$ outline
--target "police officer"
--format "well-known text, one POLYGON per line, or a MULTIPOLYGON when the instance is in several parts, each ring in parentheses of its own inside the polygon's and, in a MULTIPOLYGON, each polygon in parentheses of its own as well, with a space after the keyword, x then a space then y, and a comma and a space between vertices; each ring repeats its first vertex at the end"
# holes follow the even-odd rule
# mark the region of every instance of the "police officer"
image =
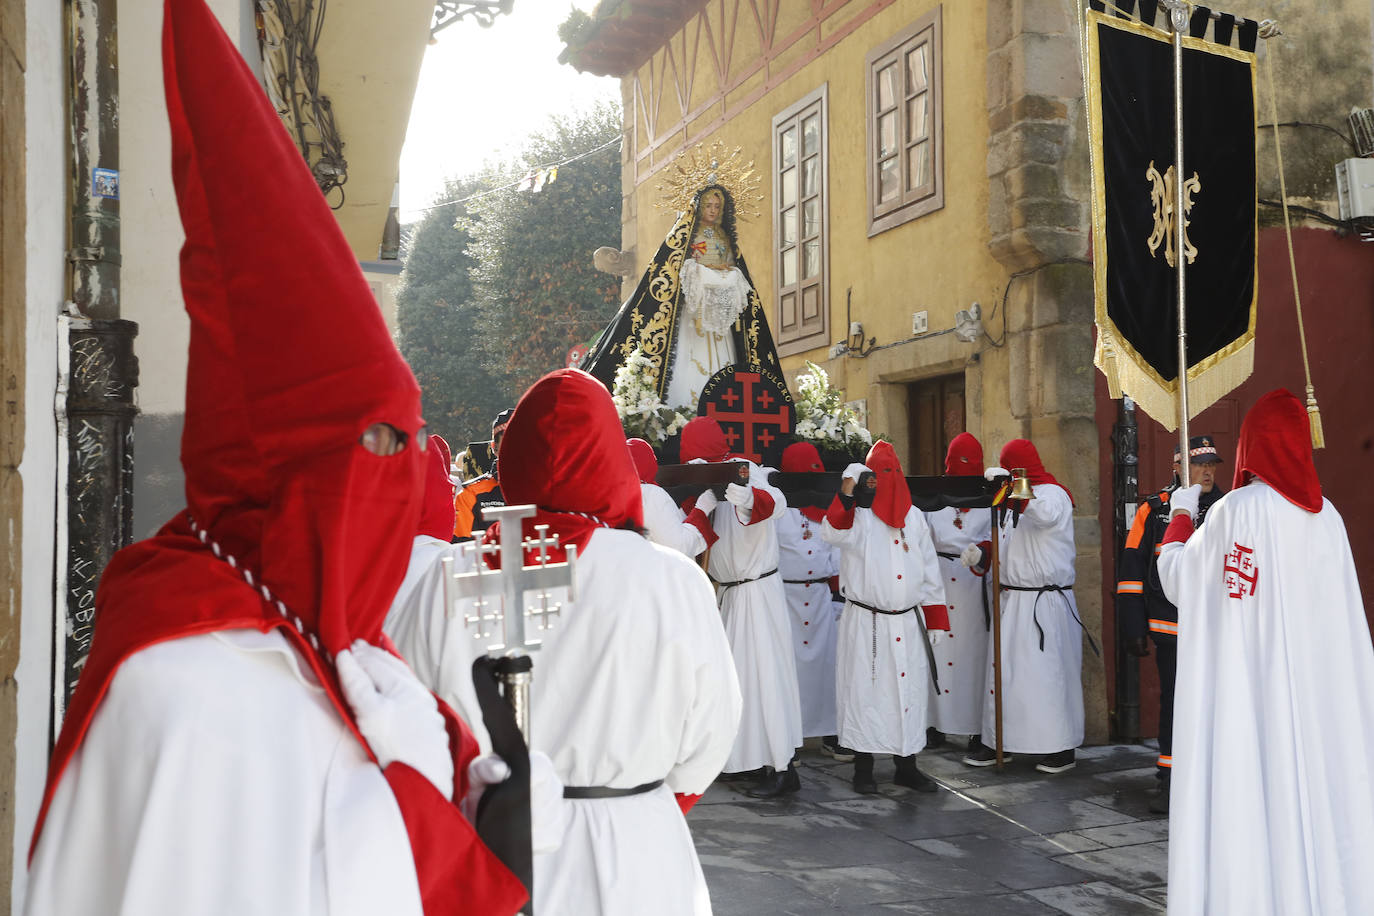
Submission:
MULTIPOLYGON (((1138 658, 1150 654, 1149 642, 1153 640, 1160 687, 1159 742, 1160 752, 1157 765, 1160 792, 1149 804, 1150 812, 1167 814, 1169 801, 1174 693, 1177 651, 1178 611, 1164 596, 1156 568, 1159 546, 1169 522, 1171 494, 1179 487, 1180 454, 1176 445, 1174 455, 1174 479, 1170 486, 1142 502, 1136 514, 1122 554, 1117 591, 1118 626, 1127 651, 1138 658)), ((1216 468, 1221 462, 1212 435, 1193 436, 1189 442, 1190 481, 1202 488, 1196 523, 1201 526, 1207 511, 1225 492, 1216 482, 1216 468)))

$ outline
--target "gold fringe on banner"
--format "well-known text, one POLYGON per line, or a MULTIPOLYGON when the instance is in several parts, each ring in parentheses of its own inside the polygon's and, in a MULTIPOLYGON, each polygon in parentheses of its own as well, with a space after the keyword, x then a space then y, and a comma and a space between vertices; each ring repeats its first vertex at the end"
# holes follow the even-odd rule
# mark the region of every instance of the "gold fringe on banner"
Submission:
MULTIPOLYGON (((1122 393, 1132 398, 1140 409, 1171 432, 1178 428, 1178 393, 1176 381, 1163 382, 1151 368, 1134 354, 1120 352, 1120 346, 1109 327, 1098 325, 1098 344, 1094 357, 1094 365, 1104 373, 1112 398, 1119 398, 1122 393)), ((1228 347, 1190 367, 1188 373, 1189 419, 1193 419, 1244 382, 1254 371, 1254 334, 1252 330, 1228 347)))

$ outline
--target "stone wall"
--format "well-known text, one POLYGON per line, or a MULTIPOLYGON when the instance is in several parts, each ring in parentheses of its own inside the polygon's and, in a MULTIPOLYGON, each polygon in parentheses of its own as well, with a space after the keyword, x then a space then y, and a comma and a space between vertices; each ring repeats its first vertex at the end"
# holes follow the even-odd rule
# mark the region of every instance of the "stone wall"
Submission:
MULTIPOLYGON (((1102 536, 1096 513, 1102 484, 1098 477, 1098 440, 1094 414, 1093 290, 1089 251, 1090 238, 1088 149, 1076 0, 989 0, 987 14, 988 216, 991 252, 1012 274, 1001 317, 1005 324, 1004 347, 984 356, 981 412, 985 441, 991 445, 1021 435, 1035 442, 1047 467, 1071 489, 1076 502, 1075 531, 1078 560, 1075 593, 1084 626, 1100 644, 1102 628, 1102 536)), ((1102 742, 1109 734, 1103 661, 1086 649, 1083 668, 1087 741, 1102 742)))

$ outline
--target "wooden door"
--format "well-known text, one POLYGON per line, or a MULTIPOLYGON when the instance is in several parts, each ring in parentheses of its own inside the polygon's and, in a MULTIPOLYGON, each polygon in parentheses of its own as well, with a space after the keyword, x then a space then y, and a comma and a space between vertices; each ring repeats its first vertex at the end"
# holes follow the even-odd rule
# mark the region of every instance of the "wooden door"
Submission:
POLYGON ((950 441, 966 428, 964 375, 961 373, 919 381, 908 386, 909 464, 905 469, 908 475, 929 476, 943 475, 945 457, 950 441))

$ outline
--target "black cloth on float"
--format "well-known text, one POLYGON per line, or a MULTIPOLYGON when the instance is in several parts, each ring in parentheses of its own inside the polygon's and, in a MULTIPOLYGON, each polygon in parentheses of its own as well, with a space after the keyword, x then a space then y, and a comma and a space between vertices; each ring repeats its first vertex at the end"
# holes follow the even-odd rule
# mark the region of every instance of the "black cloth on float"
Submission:
MULTIPOLYGON (((952 506, 958 508, 988 508, 997 503, 999 494, 1005 485, 1006 480, 988 481, 981 477, 963 476, 906 476, 913 505, 921 511, 929 512, 952 506)), ((842 474, 831 472, 812 472, 796 473, 773 471, 768 475, 768 483, 783 492, 789 507, 814 506, 827 509, 838 492, 842 481, 842 474)))

